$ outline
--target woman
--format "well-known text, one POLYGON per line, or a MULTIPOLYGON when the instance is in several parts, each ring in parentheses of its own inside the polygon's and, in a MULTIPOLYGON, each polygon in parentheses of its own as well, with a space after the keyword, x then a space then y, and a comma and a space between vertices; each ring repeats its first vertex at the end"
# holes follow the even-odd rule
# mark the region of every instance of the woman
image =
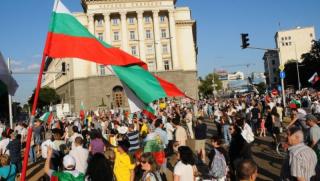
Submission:
POLYGON ((157 164, 152 154, 150 153, 143 153, 140 160, 141 167, 144 172, 142 177, 142 181, 162 181, 159 170, 160 168, 157 164))
POLYGON ((86 174, 86 179, 89 181, 101 180, 108 181, 113 181, 113 172, 111 167, 111 163, 105 158, 104 154, 99 153, 95 153, 91 158, 88 163, 88 166, 86 174))
POLYGON ((15 164, 10 164, 10 159, 8 155, 4 154, 5 155, 1 155, 0 160, 1 167, 0 168, 0 175, 1 179, 9 181, 15 181, 16 173, 16 168, 15 164))
POLYGON ((90 137, 90 141, 91 139, 89 146, 89 153, 90 151, 91 155, 94 155, 96 153, 101 153, 103 154, 105 150, 105 145, 102 138, 101 134, 96 130, 91 130, 90 137))
POLYGON ((178 149, 178 158, 180 161, 175 165, 174 170, 174 181, 194 181, 195 179, 195 174, 197 170, 196 171, 195 162, 192 151, 189 147, 185 146, 180 146, 178 149))
POLYGON ((272 134, 274 141, 275 144, 277 145, 280 140, 279 141, 280 137, 280 131, 281 125, 280 116, 277 111, 276 107, 274 107, 271 112, 272 120, 272 134))

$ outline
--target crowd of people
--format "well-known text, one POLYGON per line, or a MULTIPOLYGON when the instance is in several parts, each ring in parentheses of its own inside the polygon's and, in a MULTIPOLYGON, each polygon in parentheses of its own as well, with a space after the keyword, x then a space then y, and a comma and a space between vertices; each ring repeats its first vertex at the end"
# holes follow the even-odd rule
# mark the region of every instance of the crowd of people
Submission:
MULTIPOLYGON (((88 111, 83 119, 70 120, 54 118, 50 123, 41 121, 37 118, 34 125, 31 146, 29 154, 29 162, 34 163, 45 159, 43 180, 78 180, 157 181, 172 180, 176 181, 213 180, 221 181, 228 180, 256 180, 258 173, 258 167, 253 158, 251 148, 255 140, 259 137, 272 137, 275 146, 282 141, 281 136, 285 135, 286 139, 282 146, 286 149, 288 154, 284 159, 279 180, 320 180, 320 161, 320 129, 318 125, 320 118, 320 92, 314 91, 302 91, 288 96, 286 101, 288 104, 284 110, 280 96, 270 94, 264 95, 246 94, 233 98, 192 100, 188 99, 178 100, 161 99, 150 106, 155 110, 154 116, 143 112, 133 113, 120 109, 88 111), (213 130, 208 128, 208 124, 215 125, 213 130), (206 165, 205 169, 199 165, 206 165), (209 133, 213 137, 208 137, 209 133)), ((27 124, 20 122, 15 126, 14 130, 6 128, 4 124, 0 124, 1 139, 0 144, 0 175, 3 180, 14 180, 21 171, 22 159, 22 151, 25 146, 27 128, 27 124)))

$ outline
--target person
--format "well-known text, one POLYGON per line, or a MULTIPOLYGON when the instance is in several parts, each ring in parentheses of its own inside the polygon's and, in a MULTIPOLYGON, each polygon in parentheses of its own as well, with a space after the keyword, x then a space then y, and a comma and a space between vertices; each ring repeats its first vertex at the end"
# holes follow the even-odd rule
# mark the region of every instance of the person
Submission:
POLYGON ((194 181, 195 178, 196 168, 194 167, 195 163, 192 150, 189 147, 185 146, 180 146, 178 149, 178 157, 179 161, 177 163, 174 168, 174 181, 194 181))
POLYGON ((123 181, 133 181, 134 179, 134 170, 135 166, 132 162, 127 152, 130 146, 130 145, 129 141, 125 140, 121 140, 123 141, 118 141, 118 147, 116 148, 114 148, 115 158, 114 169, 113 169, 116 179, 116 180, 123 181))
POLYGON ((308 140, 309 142, 309 146, 312 148, 314 148, 319 141, 320 139, 320 128, 317 124, 317 119, 314 115, 310 114, 309 113, 306 117, 306 124, 310 127, 309 132, 309 136, 308 140))
POLYGON ((164 126, 165 129, 167 134, 168 144, 166 148, 166 156, 169 156, 173 154, 173 142, 174 144, 173 136, 174 128, 172 124, 172 120, 171 118, 167 118, 167 121, 165 125, 164 126))
POLYGON ((187 135, 186 130, 182 127, 180 125, 180 120, 176 118, 174 118, 172 122, 175 129, 175 133, 174 135, 175 141, 174 145, 176 149, 177 147, 181 146, 185 146, 186 145, 187 135))
POLYGON ((69 139, 68 141, 71 143, 71 149, 74 149, 76 145, 75 144, 75 140, 77 137, 81 137, 83 140, 83 137, 80 133, 79 135, 78 129, 79 131, 78 126, 73 126, 72 129, 72 134, 69 139))
POLYGON ((47 156, 45 163, 44 170, 46 174, 50 177, 53 177, 51 176, 57 177, 59 181, 71 181, 69 180, 76 181, 82 181, 85 179, 85 175, 77 170, 76 169, 76 163, 75 158, 69 155, 65 155, 63 158, 63 164, 64 170, 62 171, 58 171, 50 169, 50 165, 51 159, 53 153, 53 149, 50 147, 48 147, 48 151, 47 156))
POLYGON ((75 158, 76 164, 76 170, 77 170, 82 173, 86 173, 86 170, 88 165, 87 160, 88 162, 89 151, 87 149, 83 148, 83 141, 82 137, 78 136, 80 137, 76 137, 74 141, 75 146, 74 147, 70 152, 69 155, 73 156, 75 158))
POLYGON ((43 137, 44 129, 40 120, 38 118, 35 122, 33 129, 34 137, 34 142, 36 149, 36 153, 39 154, 40 154, 40 147, 43 140, 43 137))
POLYGON ((280 140, 280 137, 279 139, 281 125, 280 116, 277 111, 276 107, 274 107, 271 112, 272 122, 272 134, 274 141, 275 145, 277 145, 280 140))
POLYGON ((255 181, 258 175, 258 168, 256 163, 252 160, 242 160, 239 164, 238 168, 237 166, 237 172, 236 170, 237 175, 237 179, 240 181, 255 181))
POLYGON ((185 117, 186 122, 189 134, 191 139, 194 139, 193 126, 193 117, 192 113, 190 109, 187 109, 187 113, 185 117))
POLYGON ((133 153, 140 148, 139 132, 138 131, 134 129, 134 124, 130 124, 128 127, 128 131, 127 136, 130 143, 129 153, 133 153))
POLYGON ((141 167, 144 171, 142 178, 142 181, 162 181, 160 173, 160 169, 153 156, 151 153, 146 153, 142 154, 140 159, 141 167))
POLYGON ((0 175, 1 179, 3 179, 7 181, 15 181, 16 173, 16 168, 15 164, 10 164, 10 159, 8 155, 1 155, 0 158, 0 165, 1 163, 0 171, 0 175))
POLYGON ((207 134, 207 125, 203 122, 204 118, 202 117, 198 117, 196 124, 195 131, 195 145, 197 153, 201 156, 202 161, 205 162, 206 155, 205 152, 205 145, 207 134))
POLYGON ((163 129, 164 123, 163 125, 162 119, 157 119, 154 124, 156 128, 154 131, 154 133, 155 133, 160 136, 161 141, 163 148, 166 148, 167 144, 168 146, 168 141, 167 134, 163 129))
POLYGON ((293 127, 288 128, 287 134, 288 138, 288 147, 289 145, 288 151, 289 151, 288 155, 285 159, 283 166, 282 164, 281 174, 281 178, 284 180, 303 180, 308 181, 316 174, 315 171, 316 166, 317 162, 317 157, 315 152, 309 147, 305 145, 303 141, 304 139, 303 131, 299 127, 295 126, 291 126, 293 127))
POLYGON ((260 137, 263 137, 261 136, 266 137, 266 131, 265 122, 265 118, 262 118, 260 122, 260 137))
POLYGON ((208 154, 209 162, 209 176, 212 177, 212 180, 217 181, 222 181, 226 180, 227 170, 228 172, 227 162, 228 164, 227 154, 226 150, 222 147, 222 142, 220 138, 216 136, 213 136, 211 139, 211 144, 213 148, 208 154))
POLYGON ((97 131, 99 130, 92 129, 94 130, 91 130, 90 134, 90 138, 91 140, 89 146, 89 153, 90 151, 91 155, 95 155, 94 154, 99 152, 100 153, 104 153, 105 149, 105 145, 101 137, 101 134, 97 131))
POLYGON ((10 155, 11 164, 13 164, 15 165, 17 169, 17 173, 20 173, 21 171, 22 165, 21 160, 22 162, 21 151, 21 135, 20 135, 15 132, 11 132, 10 136, 11 138, 11 140, 7 146, 8 151, 9 149, 10 155))
POLYGON ((99 153, 95 153, 91 158, 88 163, 88 167, 86 173, 86 180, 91 181, 101 181, 99 180, 108 181, 112 181, 114 180, 111 166, 111 162, 105 158, 104 154, 99 153))
POLYGON ((254 133, 255 135, 257 132, 257 127, 258 121, 261 117, 261 115, 260 111, 258 107, 258 106, 257 102, 251 110, 251 118, 250 122, 252 130, 254 133))
POLYGON ((3 131, 2 134, 2 138, 0 142, 0 153, 1 155, 5 154, 10 155, 9 150, 7 148, 8 143, 9 145, 10 140, 9 135, 7 135, 6 131, 3 131))

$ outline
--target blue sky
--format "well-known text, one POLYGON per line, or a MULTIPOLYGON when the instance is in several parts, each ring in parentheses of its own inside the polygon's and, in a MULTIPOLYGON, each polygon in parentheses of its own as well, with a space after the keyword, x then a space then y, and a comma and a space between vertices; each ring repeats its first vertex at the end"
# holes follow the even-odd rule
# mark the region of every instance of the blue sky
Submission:
MULTIPOLYGON (((314 26, 316 30, 316 36, 319 40, 320 19, 319 0, 250 0, 178 0, 177 6, 187 6, 191 8, 192 12, 192 16, 197 22, 197 31, 199 52, 198 59, 198 71, 200 76, 206 75, 216 69, 222 68, 227 65, 249 64, 255 64, 248 68, 244 66, 228 68, 226 70, 233 71, 241 70, 247 73, 254 71, 263 71, 263 65, 262 61, 263 51, 247 49, 243 51, 240 47, 240 33, 249 33, 250 45, 256 47, 275 48, 274 37, 275 32, 279 30, 293 28, 297 26, 314 26)), ((12 65, 16 71, 38 71, 47 31, 51 11, 53 4, 53 0, 25 0, 21 1, 1 0, 0 13, 1 22, 0 45, 0 50, 5 57, 9 57, 13 60, 12 65)), ((36 84, 36 75, 14 75, 20 86, 14 97, 14 100, 24 103, 30 95, 36 84)), ((61 0, 72 12, 81 11, 80 0, 61 0)))

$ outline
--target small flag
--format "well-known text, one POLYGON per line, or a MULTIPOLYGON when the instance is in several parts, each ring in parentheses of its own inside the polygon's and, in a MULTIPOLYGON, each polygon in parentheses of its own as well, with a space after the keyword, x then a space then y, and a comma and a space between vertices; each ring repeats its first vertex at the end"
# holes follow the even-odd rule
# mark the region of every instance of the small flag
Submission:
POLYGON ((84 120, 85 116, 84 108, 83 101, 81 101, 80 110, 79 117, 80 115, 80 120, 84 120))
POLYGON ((312 76, 313 77, 309 77, 311 78, 307 81, 310 83, 314 85, 317 81, 319 81, 320 78, 319 77, 316 71, 312 76))
POLYGON ((45 122, 49 125, 50 125, 52 118, 53 120, 53 116, 52 112, 47 112, 43 114, 39 119, 40 120, 43 122, 45 122))

